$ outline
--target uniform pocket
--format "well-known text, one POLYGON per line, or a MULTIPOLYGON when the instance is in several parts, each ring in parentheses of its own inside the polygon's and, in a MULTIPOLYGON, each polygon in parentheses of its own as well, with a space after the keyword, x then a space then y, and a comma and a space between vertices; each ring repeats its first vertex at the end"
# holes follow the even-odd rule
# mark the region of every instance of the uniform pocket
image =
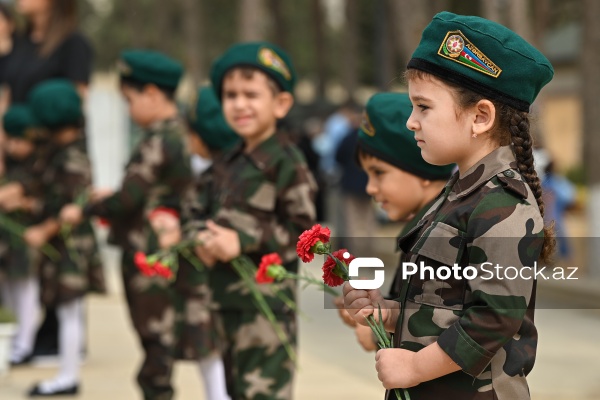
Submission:
POLYGON ((462 278, 461 267, 454 268, 455 264, 459 265, 466 246, 465 234, 456 228, 441 222, 434 222, 415 243, 410 251, 412 255, 411 260, 418 268, 417 273, 411 277, 408 295, 408 299, 420 304, 429 305, 438 308, 445 308, 451 310, 463 310, 466 281, 462 278))

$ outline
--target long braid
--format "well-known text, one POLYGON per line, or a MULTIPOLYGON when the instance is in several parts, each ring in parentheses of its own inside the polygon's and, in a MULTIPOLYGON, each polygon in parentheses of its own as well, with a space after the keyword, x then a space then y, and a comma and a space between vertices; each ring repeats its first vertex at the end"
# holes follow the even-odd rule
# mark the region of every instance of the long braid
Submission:
MULTIPOLYGON (((512 142, 519 170, 525 181, 531 189, 538 205, 540 213, 543 219, 545 209, 542 194, 541 182, 534 168, 533 151, 533 141, 529 131, 529 122, 528 113, 518 111, 504 103, 493 101, 496 111, 497 118, 492 132, 495 138, 501 146, 507 146, 512 142)), ((449 86, 455 90, 456 98, 461 110, 473 106, 479 101, 486 97, 456 84, 444 81, 449 86)), ((541 259, 545 262, 550 262, 556 243, 553 224, 543 227, 544 235, 544 240, 541 253, 541 259)), ((431 79, 431 75, 423 71, 415 69, 410 69, 405 72, 405 78, 408 82, 412 79, 431 79)))
MULTIPOLYGON (((544 203, 542 197, 542 189, 540 180, 534 168, 534 162, 532 148, 533 147, 532 138, 529 131, 530 123, 529 125, 528 113, 516 111, 511 109, 512 112, 509 111, 510 120, 509 129, 518 167, 525 181, 531 189, 539 208, 542 218, 544 215, 544 203)), ((555 238, 553 226, 544 226, 544 241, 541 253, 541 259, 545 261, 549 261, 554 251, 555 245, 555 238)))

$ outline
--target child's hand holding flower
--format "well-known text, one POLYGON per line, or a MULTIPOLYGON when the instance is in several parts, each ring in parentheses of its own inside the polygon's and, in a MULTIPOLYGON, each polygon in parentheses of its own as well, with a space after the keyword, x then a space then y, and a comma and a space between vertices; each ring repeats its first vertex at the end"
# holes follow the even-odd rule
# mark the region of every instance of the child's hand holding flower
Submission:
POLYGON ((148 217, 149 222, 153 230, 158 237, 159 244, 161 248, 166 249, 175 245, 181 241, 181 232, 179 215, 175 210, 163 207, 158 207, 151 212, 148 217))
POLYGON ((82 207, 76 204, 66 204, 61 210, 59 216, 60 221, 64 224, 70 225, 75 226, 73 225, 77 225, 82 222, 83 216, 83 212, 82 207))
POLYGON ((224 227, 219 225, 214 222, 209 220, 206 224, 208 234, 204 235, 201 240, 203 244, 199 246, 207 252, 210 257, 222 262, 228 262, 241 255, 241 245, 238 234, 236 230, 224 227))

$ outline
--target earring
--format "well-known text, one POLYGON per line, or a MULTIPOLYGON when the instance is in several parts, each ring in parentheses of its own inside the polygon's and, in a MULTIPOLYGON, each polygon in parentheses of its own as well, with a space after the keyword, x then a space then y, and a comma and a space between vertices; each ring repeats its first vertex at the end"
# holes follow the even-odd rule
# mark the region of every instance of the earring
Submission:
POLYGON ((476 133, 471 136, 475 139, 476 139, 478 135, 478 133, 477 135, 476 133))

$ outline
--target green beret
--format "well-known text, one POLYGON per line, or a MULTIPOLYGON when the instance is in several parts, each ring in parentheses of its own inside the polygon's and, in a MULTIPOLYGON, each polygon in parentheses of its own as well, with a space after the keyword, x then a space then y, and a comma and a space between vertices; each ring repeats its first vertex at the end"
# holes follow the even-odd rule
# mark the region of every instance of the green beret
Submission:
POLYGON ((421 40, 406 68, 424 71, 483 95, 490 99, 497 100, 521 111, 528 111, 542 87, 552 79, 554 72, 553 67, 544 55, 518 35, 506 27, 480 17, 455 15, 449 12, 442 12, 437 14, 423 32, 421 40))
POLYGON ((3 126, 6 133, 9 137, 28 139, 28 132, 35 128, 39 125, 32 112, 29 106, 25 104, 13 104, 6 112, 3 117, 3 126))
POLYGON ((208 86, 204 86, 199 89, 198 96, 195 107, 193 107, 189 116, 189 121, 191 126, 194 131, 206 144, 212 150, 217 150, 222 151, 232 147, 239 142, 240 138, 230 127, 226 122, 223 115, 220 103, 212 87, 208 86))
POLYGON ((413 133, 405 126, 412 111, 412 106, 407 93, 379 93, 372 96, 367 103, 358 136, 358 146, 361 150, 414 175, 431 180, 447 180, 452 174, 455 165, 437 166, 427 163, 421 156, 421 150, 418 146, 413 133))
POLYGON ((121 57, 118 63, 119 72, 122 79, 129 79, 144 84, 153 84, 170 89, 176 89, 184 72, 183 66, 178 62, 159 52, 142 50, 130 50, 121 53, 121 57))
POLYGON ((212 83, 220 99, 222 81, 227 71, 234 67, 250 66, 258 69, 264 72, 276 82, 284 91, 292 93, 296 82, 296 73, 290 57, 282 49, 275 45, 267 42, 251 42, 236 44, 232 46, 218 59, 213 63, 210 75, 212 83))
POLYGON ((74 84, 70 81, 65 79, 54 79, 42 82, 33 88, 29 95, 29 104, 34 115, 41 125, 48 128, 59 128, 64 126, 75 125, 79 124, 83 118, 83 112, 81 99, 74 84))

